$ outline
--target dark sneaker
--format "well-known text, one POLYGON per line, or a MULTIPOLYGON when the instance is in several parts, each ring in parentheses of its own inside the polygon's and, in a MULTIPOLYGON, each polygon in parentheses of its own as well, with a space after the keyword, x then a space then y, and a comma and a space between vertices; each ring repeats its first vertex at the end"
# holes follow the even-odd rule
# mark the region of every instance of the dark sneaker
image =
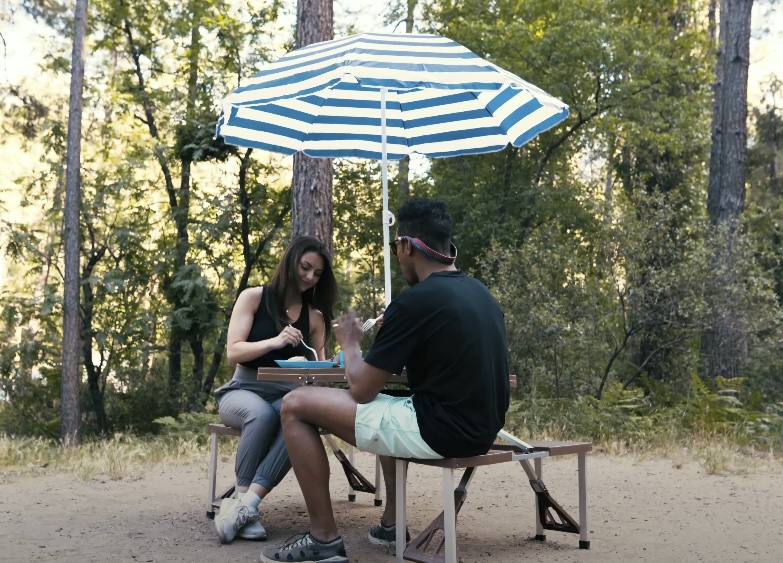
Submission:
POLYGON ((335 563, 349 563, 341 536, 328 543, 322 543, 316 539, 308 532, 298 539, 286 543, 283 547, 266 549, 261 552, 261 561, 267 563, 287 562, 310 563, 322 562, 335 563))
MULTIPOLYGON (((390 554, 396 554, 396 527, 395 525, 387 527, 381 523, 380 524, 371 528, 368 537, 372 544, 384 546, 390 554)), ((408 530, 406 528, 406 544, 410 542, 410 535, 408 530)))
POLYGON ((258 512, 254 509, 248 506, 241 504, 240 500, 235 498, 225 498, 222 501, 219 513, 214 521, 216 529, 221 543, 230 543, 236 536, 238 531, 253 521, 258 519, 258 512))

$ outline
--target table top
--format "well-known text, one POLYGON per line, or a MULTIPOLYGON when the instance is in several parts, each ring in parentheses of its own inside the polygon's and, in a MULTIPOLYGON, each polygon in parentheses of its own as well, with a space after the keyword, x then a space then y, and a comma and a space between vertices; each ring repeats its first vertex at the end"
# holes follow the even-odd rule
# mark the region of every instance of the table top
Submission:
MULTIPOLYGON (((281 367, 273 368, 258 368, 258 374, 257 379, 264 381, 281 381, 298 383, 301 385, 310 385, 320 383, 346 383, 345 367, 323 368, 285 368, 281 367)), ((393 375, 387 382, 387 384, 408 384, 407 376, 404 371, 401 375, 393 375)))

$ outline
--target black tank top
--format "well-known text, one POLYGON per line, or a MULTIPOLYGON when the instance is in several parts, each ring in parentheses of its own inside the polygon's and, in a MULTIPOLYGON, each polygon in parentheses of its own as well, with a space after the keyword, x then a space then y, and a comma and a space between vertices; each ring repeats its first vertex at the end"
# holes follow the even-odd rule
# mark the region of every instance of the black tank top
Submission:
MULTIPOLYGON (((266 305, 271 290, 264 286, 260 303, 254 318, 250 332, 247 338, 247 342, 256 342, 272 338, 278 335, 280 331, 276 327, 273 319, 267 314, 266 305)), ((271 367, 278 367, 274 360, 285 360, 295 356, 302 356, 309 357, 307 349, 300 343, 295 346, 287 345, 283 348, 272 350, 266 354, 253 360, 243 362, 240 364, 248 368, 271 367)), ((290 325, 300 330, 306 343, 310 346, 309 337, 309 307, 303 300, 299 318, 290 325)))

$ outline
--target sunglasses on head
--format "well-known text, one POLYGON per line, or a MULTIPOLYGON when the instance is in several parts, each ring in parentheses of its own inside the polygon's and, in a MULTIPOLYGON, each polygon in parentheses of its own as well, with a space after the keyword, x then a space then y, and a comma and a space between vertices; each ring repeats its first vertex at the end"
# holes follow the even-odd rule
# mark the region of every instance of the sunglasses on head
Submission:
POLYGON ((450 249, 453 255, 449 256, 444 255, 434 250, 428 246, 422 241, 419 238, 407 236, 401 236, 389 242, 392 254, 397 255, 397 243, 406 240, 413 246, 429 257, 439 262, 450 265, 455 263, 457 255, 457 247, 452 243, 450 243, 450 249))

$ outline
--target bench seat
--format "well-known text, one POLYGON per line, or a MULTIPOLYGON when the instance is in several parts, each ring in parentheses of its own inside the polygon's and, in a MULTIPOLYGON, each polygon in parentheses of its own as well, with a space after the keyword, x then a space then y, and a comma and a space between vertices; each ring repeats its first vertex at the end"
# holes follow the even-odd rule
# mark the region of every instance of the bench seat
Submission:
POLYGON ((587 520, 587 493, 586 454, 593 449, 590 442, 522 441, 502 430, 498 437, 506 443, 495 444, 485 455, 462 458, 448 458, 440 460, 396 459, 396 514, 397 546, 405 545, 404 549, 396 549, 396 562, 401 563, 405 560, 423 563, 457 563, 456 536, 456 517, 465 500, 469 486, 475 475, 476 467, 518 461, 527 475, 536 499, 536 540, 546 540, 544 529, 579 534, 579 548, 588 549, 590 545, 587 520), (428 527, 406 545, 405 541, 406 519, 406 476, 407 468, 410 463, 443 468, 442 487, 443 511, 428 527), (576 454, 578 459, 579 497, 579 522, 575 521, 551 496, 542 479, 544 458, 576 454), (454 473, 455 469, 465 469, 458 486, 454 488, 454 473))

